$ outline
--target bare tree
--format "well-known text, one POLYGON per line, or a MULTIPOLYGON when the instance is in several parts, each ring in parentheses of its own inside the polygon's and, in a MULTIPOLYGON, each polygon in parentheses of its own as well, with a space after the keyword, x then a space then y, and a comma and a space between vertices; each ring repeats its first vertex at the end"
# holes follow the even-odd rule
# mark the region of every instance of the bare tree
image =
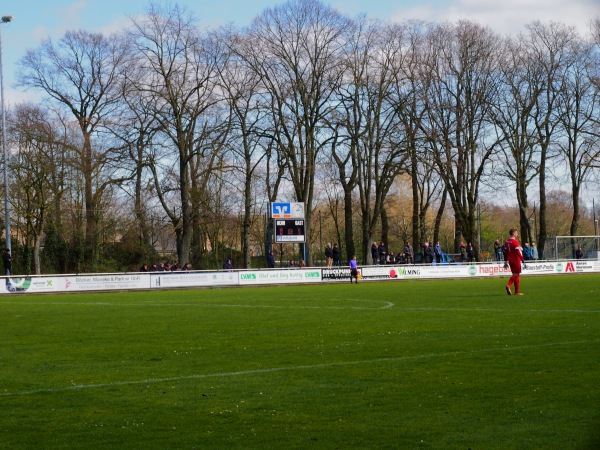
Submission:
POLYGON ((60 105, 70 112, 78 125, 82 138, 82 145, 72 150, 77 152, 78 170, 83 180, 85 211, 85 238, 86 242, 85 263, 87 270, 91 269, 98 256, 97 225, 99 218, 99 206, 105 191, 110 185, 123 181, 119 176, 115 177, 122 154, 116 149, 93 144, 93 139, 100 140, 99 134, 106 120, 119 104, 121 95, 119 83, 120 68, 129 56, 120 38, 115 35, 108 36, 84 31, 68 31, 56 45, 49 39, 44 40, 39 48, 28 51, 20 61, 18 81, 21 86, 40 90, 47 94, 50 101, 60 105))
MULTIPOLYGON (((264 87, 272 98, 271 120, 273 127, 272 139, 276 142, 278 151, 283 153, 297 201, 306 203, 305 232, 309 240, 314 193, 317 155, 324 148, 320 133, 332 108, 331 100, 333 92, 340 81, 342 67, 339 55, 343 42, 343 31, 348 22, 336 11, 324 5, 319 0, 294 0, 266 10, 256 18, 248 32, 250 45, 243 48, 242 53, 254 71, 260 76, 264 87)), ((310 246, 305 247, 307 264, 313 264, 310 246)))
POLYGON ((213 45, 214 41, 201 34, 192 18, 182 9, 176 6, 164 11, 152 5, 145 16, 132 19, 133 29, 129 34, 137 69, 128 82, 151 104, 154 119, 158 122, 157 138, 164 150, 153 154, 147 159, 154 178, 155 191, 159 201, 173 225, 177 238, 177 254, 180 264, 187 262, 190 254, 193 226, 197 218, 203 191, 216 164, 220 163, 221 146, 213 146, 215 115, 210 113, 218 100, 214 93, 217 64, 219 60, 213 45))
POLYGON ((558 108, 559 93, 562 91, 565 80, 563 74, 568 57, 567 50, 569 44, 577 37, 574 29, 561 24, 555 23, 544 25, 539 22, 534 22, 526 27, 528 32, 523 38, 532 57, 541 72, 539 80, 540 90, 535 106, 531 113, 535 129, 537 144, 540 150, 539 163, 539 218, 538 251, 543 254, 546 239, 548 235, 547 195, 548 162, 557 154, 554 148, 558 139, 557 130, 560 123, 560 112, 558 108))
POLYGON ((423 130, 427 111, 424 100, 427 88, 433 77, 425 58, 432 57, 426 50, 427 35, 432 26, 422 22, 414 21, 406 23, 395 35, 403 54, 396 65, 393 88, 395 104, 398 112, 399 122, 404 136, 407 155, 406 168, 411 180, 412 204, 412 241, 415 248, 421 243, 436 239, 445 205, 445 191, 437 172, 437 167, 431 149, 426 145, 423 130), (435 201, 439 200, 443 193, 433 230, 428 229, 426 219, 429 211, 435 201))
POLYGON ((432 80, 428 87, 427 104, 428 115, 425 130, 434 153, 435 163, 446 187, 455 215, 456 225, 455 248, 458 248, 461 233, 466 240, 476 245, 477 227, 477 206, 481 184, 486 174, 486 169, 498 143, 489 130, 490 116, 489 110, 496 87, 498 39, 491 31, 469 22, 462 21, 454 26, 444 25, 437 27, 431 34, 431 49, 433 53, 432 80))
POLYGON ((263 93, 260 88, 260 78, 236 52, 236 48, 240 46, 240 42, 249 37, 227 31, 222 34, 222 39, 226 42, 229 50, 225 61, 219 69, 220 77, 220 84, 231 110, 233 131, 229 147, 234 160, 233 166, 240 172, 243 196, 242 249, 243 267, 251 268, 251 231, 255 214, 253 188, 255 184, 254 180, 266 157, 265 146, 269 142, 264 136, 264 128, 268 127, 266 117, 268 111, 264 104, 265 100, 263 93))
POLYGON ((561 120, 561 133, 565 137, 559 141, 558 146, 566 162, 567 172, 570 181, 573 206, 573 213, 570 228, 570 236, 577 235, 581 213, 581 192, 583 185, 589 178, 593 170, 600 162, 600 132, 599 127, 600 92, 592 81, 595 74, 595 66, 593 46, 584 40, 575 40, 568 47, 568 56, 562 89, 559 93, 558 109, 561 120))
POLYGON ((502 158, 499 162, 499 167, 491 174, 500 176, 499 183, 505 183, 507 179, 515 184, 515 191, 518 204, 521 236, 527 242, 531 242, 533 237, 530 221, 527 189, 540 173, 540 150, 537 132, 532 117, 542 93, 546 75, 545 75, 522 35, 513 39, 508 39, 502 53, 502 63, 499 68, 501 75, 501 82, 498 88, 498 101, 491 104, 492 118, 500 140, 502 158))
MULTIPOLYGON (((406 152, 396 121, 398 110, 391 93, 398 61, 401 56, 400 47, 402 43, 395 37, 395 28, 359 22, 346 59, 348 74, 344 77, 347 81, 341 86, 339 94, 340 102, 338 109, 341 113, 350 151, 349 160, 356 169, 356 183, 359 195, 362 221, 361 229, 363 262, 370 262, 370 245, 373 241, 376 227, 381 218, 385 200, 397 174, 401 173, 406 152)), ((387 232, 382 229, 382 236, 387 232)))

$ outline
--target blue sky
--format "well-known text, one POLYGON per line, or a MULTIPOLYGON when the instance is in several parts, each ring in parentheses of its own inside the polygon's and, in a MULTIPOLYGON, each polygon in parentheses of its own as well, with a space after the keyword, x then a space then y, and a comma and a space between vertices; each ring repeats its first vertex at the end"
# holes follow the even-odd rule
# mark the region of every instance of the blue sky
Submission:
MULTIPOLYGON (((517 33, 524 24, 536 20, 547 22, 552 20, 576 26, 581 33, 588 33, 590 18, 600 16, 600 1, 595 0, 374 0, 323 0, 350 17, 364 12, 370 17, 383 20, 400 21, 411 18, 417 18, 436 22, 468 19, 490 26, 503 33, 517 33)), ((110 32, 125 28, 128 22, 127 15, 142 14, 150 1, 144 0, 22 0, 18 2, 4 2, 0 15, 14 15, 13 23, 1 25, 5 100, 7 107, 32 96, 18 91, 14 86, 17 63, 27 49, 38 47, 42 39, 48 37, 59 39, 69 29, 85 29, 91 31, 110 32)), ((284 0, 188 0, 178 2, 192 11, 202 24, 209 26, 226 24, 231 22, 237 25, 247 25, 266 8, 282 3, 284 0)), ((162 3, 166 0, 159 0, 155 3, 162 3)))

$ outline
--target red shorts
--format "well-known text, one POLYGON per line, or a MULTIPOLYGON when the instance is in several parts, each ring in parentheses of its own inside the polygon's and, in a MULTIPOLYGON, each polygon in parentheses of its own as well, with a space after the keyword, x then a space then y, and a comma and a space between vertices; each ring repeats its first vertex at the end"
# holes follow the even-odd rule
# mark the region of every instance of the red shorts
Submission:
POLYGON ((520 260, 509 260, 508 262, 511 269, 512 274, 521 274, 522 270, 522 265, 520 260))

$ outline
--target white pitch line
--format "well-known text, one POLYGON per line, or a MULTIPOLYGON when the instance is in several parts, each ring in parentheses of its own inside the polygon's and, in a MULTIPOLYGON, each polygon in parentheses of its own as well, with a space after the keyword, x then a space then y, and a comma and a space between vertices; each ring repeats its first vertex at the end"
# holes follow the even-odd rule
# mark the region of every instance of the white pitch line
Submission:
POLYGON ((600 313, 600 310, 564 309, 566 310, 554 309, 517 309, 513 310, 490 308, 438 308, 423 307, 419 308, 402 308, 403 311, 456 311, 479 312, 513 312, 517 313, 526 312, 538 313, 538 312, 561 313, 600 313))
MULTIPOLYGON (((371 310, 388 309, 394 307, 394 303, 390 302, 356 299, 344 299, 347 301, 384 304, 379 307, 357 306, 332 306, 316 305, 312 306, 276 305, 246 304, 230 304, 204 303, 200 301, 197 303, 180 303, 144 302, 137 303, 137 305, 154 306, 178 306, 215 307, 263 308, 286 309, 352 309, 371 310)), ((46 305, 61 306, 65 305, 88 306, 134 306, 130 303, 102 302, 0 302, 0 304, 40 305, 46 305)), ((281 300, 284 302, 290 300, 281 300)))
POLYGON ((153 384, 178 381, 225 377, 231 377, 279 372, 336 367, 370 364, 384 362, 398 362, 431 358, 447 357, 501 351, 515 351, 545 347, 577 345, 600 342, 600 339, 580 341, 571 341, 509 347, 500 347, 438 353, 409 356, 393 357, 354 361, 346 361, 285 367, 280 367, 208 374, 198 374, 183 376, 112 382, 108 383, 86 384, 74 385, 56 388, 49 388, 12 392, 0 392, 0 397, 11 397, 41 394, 51 394, 55 393, 88 389, 147 384, 153 384))

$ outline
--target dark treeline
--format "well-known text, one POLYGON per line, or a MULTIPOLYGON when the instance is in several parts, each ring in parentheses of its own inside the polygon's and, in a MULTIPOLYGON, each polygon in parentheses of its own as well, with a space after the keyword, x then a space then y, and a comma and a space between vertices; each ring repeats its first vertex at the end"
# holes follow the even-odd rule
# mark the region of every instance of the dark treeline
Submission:
POLYGON ((23 273, 127 270, 161 258, 198 268, 219 267, 235 250, 238 266, 250 268, 252 254, 266 252, 265 217, 268 202, 280 199, 306 204, 306 232, 311 242, 298 250, 309 266, 321 259, 323 214, 334 220, 326 233, 344 249, 344 253, 369 262, 372 241, 410 240, 417 249, 421 242, 441 240, 443 224, 450 217, 453 223, 447 250, 457 251, 462 241, 481 244, 481 209, 484 192, 490 205, 489 192, 511 192, 523 241, 536 242, 541 253, 550 231, 549 196, 559 188, 569 196, 569 234, 579 233, 583 210, 581 192, 598 181, 600 153, 600 19, 590 24, 590 36, 580 36, 573 28, 557 23, 531 23, 518 35, 505 37, 473 22, 441 23, 378 23, 364 17, 348 18, 317 0, 294 0, 266 10, 246 28, 202 29, 184 8, 151 6, 119 34, 105 35, 81 30, 68 32, 57 42, 47 39, 19 60, 18 86, 39 92, 43 103, 15 105, 9 114, 10 186, 15 264, 23 273), (394 217, 399 206, 408 219, 401 226, 394 217), (157 249, 173 249, 171 257, 157 254, 157 249), (396 202, 398 189, 408 201, 396 202))

